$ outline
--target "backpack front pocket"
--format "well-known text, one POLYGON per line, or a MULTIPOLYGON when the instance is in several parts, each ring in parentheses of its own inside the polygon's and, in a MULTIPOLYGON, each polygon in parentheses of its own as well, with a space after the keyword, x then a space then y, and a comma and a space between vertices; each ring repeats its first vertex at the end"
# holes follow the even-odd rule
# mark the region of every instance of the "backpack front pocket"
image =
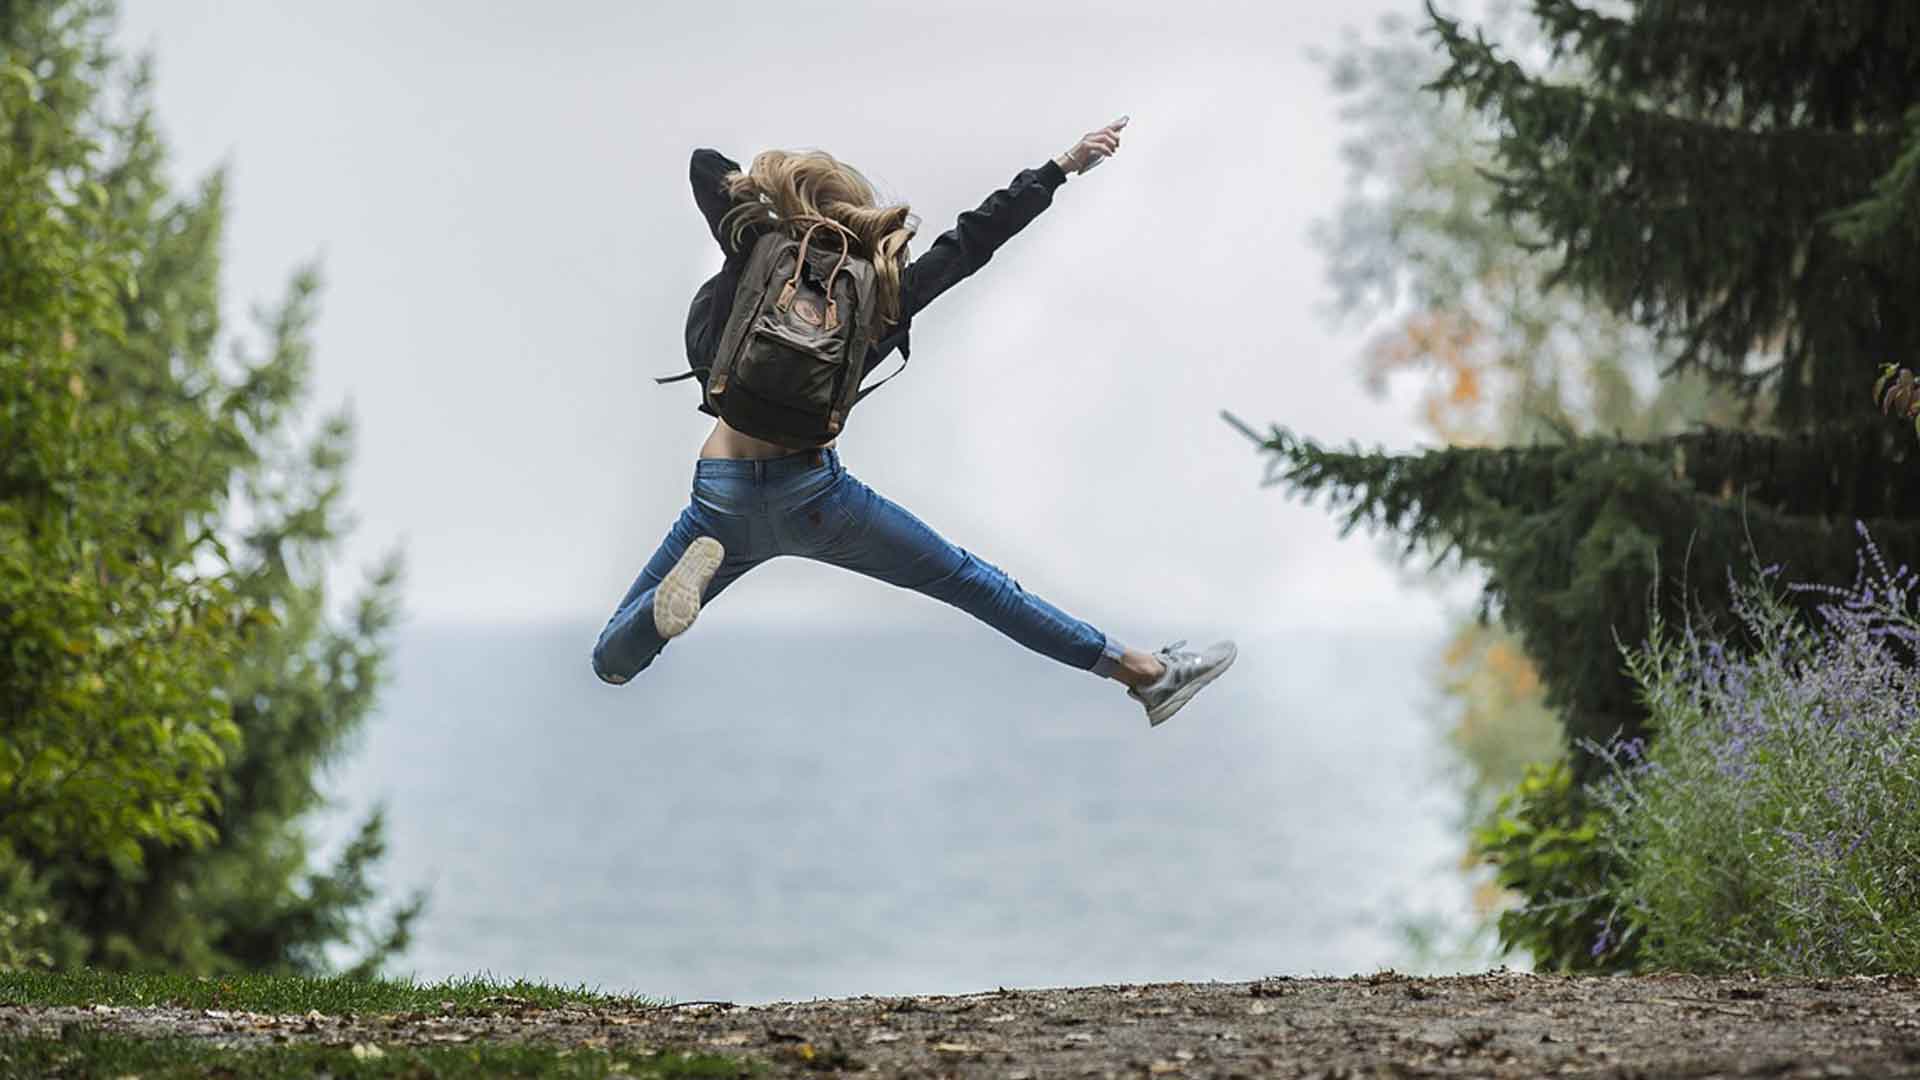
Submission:
POLYGON ((763 313, 752 326, 737 368, 737 379, 759 395, 795 407, 806 406, 824 415, 834 404, 845 369, 845 324, 829 330, 800 326, 763 313))

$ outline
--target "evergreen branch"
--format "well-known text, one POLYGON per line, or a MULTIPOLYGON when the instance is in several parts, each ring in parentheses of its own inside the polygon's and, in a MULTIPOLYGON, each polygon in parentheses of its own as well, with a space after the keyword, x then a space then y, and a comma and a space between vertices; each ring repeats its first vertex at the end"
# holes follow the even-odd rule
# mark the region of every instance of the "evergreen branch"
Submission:
POLYGON ((1920 239, 1920 105, 1907 113, 1907 137, 1905 145, 1893 165, 1875 184, 1871 196, 1830 215, 1826 221, 1842 239, 1858 247, 1867 248, 1879 243, 1911 245, 1920 239))
MULTIPOLYGON (((1638 729, 1642 710, 1617 666, 1593 660, 1616 655, 1614 641, 1644 639, 1654 610, 1677 621, 1688 602, 1723 611, 1726 584, 1710 572, 1691 579, 1691 566, 1719 568, 1745 564, 1756 557, 1799 560, 1795 575, 1808 580, 1835 580, 1851 572, 1854 518, 1799 506, 1759 504, 1739 486, 1704 490, 1685 451, 1702 460, 1743 461, 1763 477, 1762 453, 1778 456, 1792 441, 1708 432, 1643 445, 1592 437, 1553 447, 1447 448, 1406 455, 1334 451, 1275 426, 1264 444, 1269 480, 1309 499, 1324 497, 1346 532, 1363 527, 1399 535, 1403 559, 1422 549, 1475 564, 1487 573, 1482 613, 1497 611, 1519 635, 1547 684, 1549 706, 1567 711, 1569 737, 1601 740, 1638 729), (1651 589, 1655 582, 1670 575, 1684 587, 1651 589)), ((1920 516, 1903 503, 1865 521, 1890 549, 1920 550, 1920 516)))
POLYGON ((1599 85, 1554 84, 1532 77, 1485 39, 1436 13, 1433 25, 1449 64, 1430 85, 1500 120, 1493 211, 1537 228, 1560 258, 1546 285, 1568 284, 1647 326, 1678 347, 1672 370, 1698 369, 1735 392, 1753 397, 1779 384, 1807 388, 1781 398, 1778 421, 1789 426, 1832 422, 1856 409, 1861 344, 1889 334, 1886 313, 1909 303, 1897 283, 1920 275, 1920 245, 1883 245, 1870 263, 1824 228, 1836 208, 1854 206, 1869 193, 1873 178, 1888 175, 1902 157, 1902 129, 1861 121, 1839 126, 1754 129, 1640 104, 1599 85), (1779 359, 1771 372, 1754 373, 1750 360, 1756 353, 1779 359))

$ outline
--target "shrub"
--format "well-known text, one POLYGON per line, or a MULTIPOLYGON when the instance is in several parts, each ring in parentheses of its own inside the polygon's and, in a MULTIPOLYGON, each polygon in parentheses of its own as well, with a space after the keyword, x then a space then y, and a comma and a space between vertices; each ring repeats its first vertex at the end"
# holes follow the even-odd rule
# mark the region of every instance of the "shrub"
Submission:
POLYGON ((1488 823, 1473 833, 1474 855, 1496 866, 1496 884, 1518 895, 1522 903, 1501 913, 1497 925, 1502 952, 1525 950, 1540 969, 1566 972, 1612 970, 1631 965, 1637 941, 1631 922, 1622 918, 1618 896, 1621 868, 1609 836, 1612 826, 1607 809, 1589 800, 1574 782, 1568 763, 1531 766, 1522 782, 1503 797, 1488 823))
POLYGON ((1613 825, 1613 842, 1624 871, 1618 887, 1634 922, 1644 928, 1643 959, 1648 966, 1699 971, 1743 970, 1804 975, 1920 972, 1920 678, 1914 669, 1920 626, 1913 609, 1917 578, 1907 565, 1891 571, 1863 527, 1858 576, 1851 588, 1777 585, 1778 568, 1767 568, 1734 587, 1740 639, 1691 624, 1676 632, 1656 622, 1646 644, 1625 654, 1654 722, 1651 748, 1636 740, 1599 748, 1611 763, 1611 776, 1593 791, 1613 825), (1813 593, 1815 617, 1798 616, 1785 592, 1813 593))

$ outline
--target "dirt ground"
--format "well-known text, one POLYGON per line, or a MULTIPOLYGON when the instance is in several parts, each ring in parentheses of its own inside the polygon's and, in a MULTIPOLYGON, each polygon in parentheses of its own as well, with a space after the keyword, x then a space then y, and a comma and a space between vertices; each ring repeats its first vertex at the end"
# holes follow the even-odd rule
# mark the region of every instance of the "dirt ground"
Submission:
POLYGON ((746 1007, 696 1002, 652 1009, 537 1008, 500 998, 489 1016, 417 1013, 344 1019, 175 1009, 0 1007, 0 1034, 56 1034, 69 1023, 140 1035, 183 1035, 239 1044, 307 1038, 342 1044, 457 1043, 486 1039, 715 1052, 768 1062, 775 1077, 840 1071, 892 1076, 1025 1078, 1125 1076, 1438 1077, 1445 1076, 1776 1077, 1920 1076, 1920 979, 1762 980, 1670 976, 1578 979, 1502 973, 1446 978, 1269 979, 1254 983, 1172 984, 994 991, 968 995, 845 999, 746 1007))

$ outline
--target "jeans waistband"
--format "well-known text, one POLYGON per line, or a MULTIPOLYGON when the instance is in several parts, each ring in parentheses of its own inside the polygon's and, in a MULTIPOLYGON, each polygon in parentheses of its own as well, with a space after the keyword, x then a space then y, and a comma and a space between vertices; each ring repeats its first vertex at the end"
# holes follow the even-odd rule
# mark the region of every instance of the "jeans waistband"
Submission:
POLYGON ((760 480, 782 477, 823 468, 839 473, 842 469, 838 454, 833 448, 800 451, 793 454, 767 459, 737 459, 701 458, 696 461, 695 476, 749 478, 760 480))

